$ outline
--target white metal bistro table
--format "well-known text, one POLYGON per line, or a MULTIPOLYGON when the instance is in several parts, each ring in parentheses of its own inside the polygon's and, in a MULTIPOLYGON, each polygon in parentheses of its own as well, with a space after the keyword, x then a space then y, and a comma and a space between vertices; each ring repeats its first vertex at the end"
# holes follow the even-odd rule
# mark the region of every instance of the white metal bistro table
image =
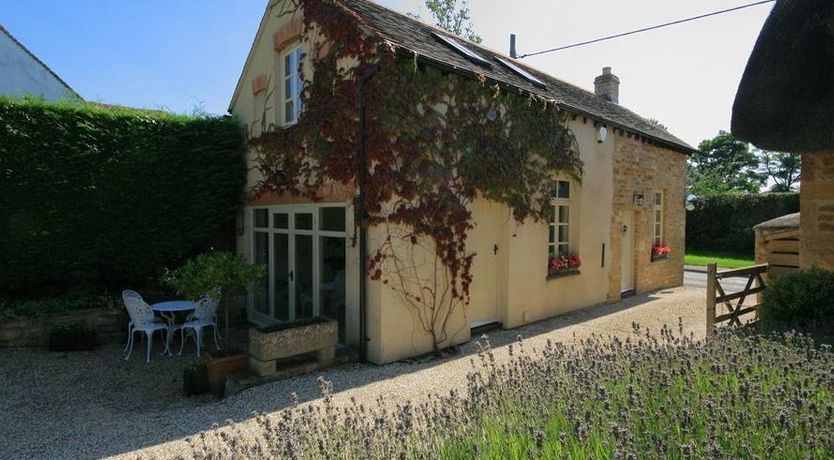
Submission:
POLYGON ((183 312, 194 311, 196 308, 196 302, 185 300, 175 300, 162 302, 151 305, 152 310, 161 314, 159 315, 168 322, 168 330, 166 336, 165 348, 163 354, 173 355, 170 349, 171 336, 176 328, 176 312, 183 312))

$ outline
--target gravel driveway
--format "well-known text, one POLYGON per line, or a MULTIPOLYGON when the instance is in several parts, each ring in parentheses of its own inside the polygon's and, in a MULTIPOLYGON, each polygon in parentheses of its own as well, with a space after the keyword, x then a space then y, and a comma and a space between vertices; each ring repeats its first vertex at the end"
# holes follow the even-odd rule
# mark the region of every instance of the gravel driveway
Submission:
MULTIPOLYGON (((228 420, 242 421, 243 429, 253 428, 252 411, 267 413, 278 411, 289 403, 289 394, 296 391, 301 401, 312 401, 319 397, 315 379, 320 375, 334 383, 334 403, 345 403, 352 397, 369 404, 382 395, 388 403, 418 400, 433 392, 447 393, 450 388, 464 388, 471 356, 479 348, 474 340, 461 346, 458 354, 439 359, 385 365, 353 364, 276 382, 247 390, 223 401, 215 402, 210 397, 186 398, 181 393, 182 368, 194 357, 156 357, 148 366, 138 354, 125 363, 118 347, 103 348, 94 352, 65 354, 28 350, 0 350, 0 422, 4 435, 0 450, 0 458, 72 458, 158 456, 166 459, 189 451, 184 439, 228 420)), ((599 306, 512 330, 492 331, 489 338, 499 357, 506 354, 506 345, 522 335, 526 347, 541 347, 548 340, 574 342, 592 334, 625 336, 631 334, 633 321, 656 332, 666 323, 676 331, 680 320, 685 333, 701 339, 704 335, 704 290, 688 287, 681 287, 629 298, 615 304, 599 306)))

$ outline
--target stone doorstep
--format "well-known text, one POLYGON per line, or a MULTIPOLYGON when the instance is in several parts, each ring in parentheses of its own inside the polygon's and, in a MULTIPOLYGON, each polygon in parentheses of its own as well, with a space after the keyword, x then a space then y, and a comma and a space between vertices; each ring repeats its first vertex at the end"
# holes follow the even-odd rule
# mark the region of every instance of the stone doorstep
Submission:
MULTIPOLYGON (((246 371, 231 375, 227 379, 225 390, 225 397, 229 397, 242 391, 250 388, 285 379, 341 365, 358 362, 358 353, 355 347, 338 349, 334 358, 329 365, 322 365, 313 357, 308 360, 303 361, 299 360, 291 363, 282 363, 273 374, 265 376, 260 376, 250 371, 246 371)), ((254 358, 250 356, 250 367, 254 358)))

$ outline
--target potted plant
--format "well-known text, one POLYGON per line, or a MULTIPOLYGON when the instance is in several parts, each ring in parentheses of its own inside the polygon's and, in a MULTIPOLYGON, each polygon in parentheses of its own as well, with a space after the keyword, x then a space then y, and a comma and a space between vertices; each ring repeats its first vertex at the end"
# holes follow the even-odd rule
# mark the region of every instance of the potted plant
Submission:
POLYGON ((224 396, 226 376, 247 369, 248 354, 242 350, 232 349, 230 319, 231 299, 235 293, 252 286, 265 275, 264 267, 250 263, 241 255, 228 252, 213 252, 202 254, 186 263, 167 278, 167 283, 187 298, 195 301, 219 288, 221 297, 219 305, 224 317, 224 345, 221 351, 208 351, 206 361, 209 383, 212 391, 217 398, 224 396))
POLYGON ((51 331, 49 338, 49 351, 89 351, 94 349, 96 345, 96 332, 94 328, 80 323, 72 323, 70 324, 55 326, 51 331))
POLYGON ((201 360, 190 363, 184 370, 183 375, 183 389, 186 395, 198 395, 208 392, 210 389, 206 362, 201 360))

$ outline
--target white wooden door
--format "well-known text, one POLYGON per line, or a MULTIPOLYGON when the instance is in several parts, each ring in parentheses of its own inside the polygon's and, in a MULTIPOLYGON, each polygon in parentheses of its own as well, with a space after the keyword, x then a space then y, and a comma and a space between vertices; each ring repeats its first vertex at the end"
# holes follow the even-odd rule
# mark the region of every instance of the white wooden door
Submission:
POLYGON ((472 207, 473 220, 482 224, 476 226, 470 237, 471 250, 476 253, 472 268, 472 283, 470 287, 470 301, 468 312, 470 327, 475 327, 496 322, 498 321, 498 308, 500 293, 500 276, 502 253, 503 248, 500 247, 500 234, 501 226, 496 224, 506 220, 499 205, 483 200, 476 200, 472 207))
POLYGON ((632 211, 627 211, 623 213, 621 236, 621 292, 625 292, 634 289, 634 235, 633 224, 634 216, 632 211))

